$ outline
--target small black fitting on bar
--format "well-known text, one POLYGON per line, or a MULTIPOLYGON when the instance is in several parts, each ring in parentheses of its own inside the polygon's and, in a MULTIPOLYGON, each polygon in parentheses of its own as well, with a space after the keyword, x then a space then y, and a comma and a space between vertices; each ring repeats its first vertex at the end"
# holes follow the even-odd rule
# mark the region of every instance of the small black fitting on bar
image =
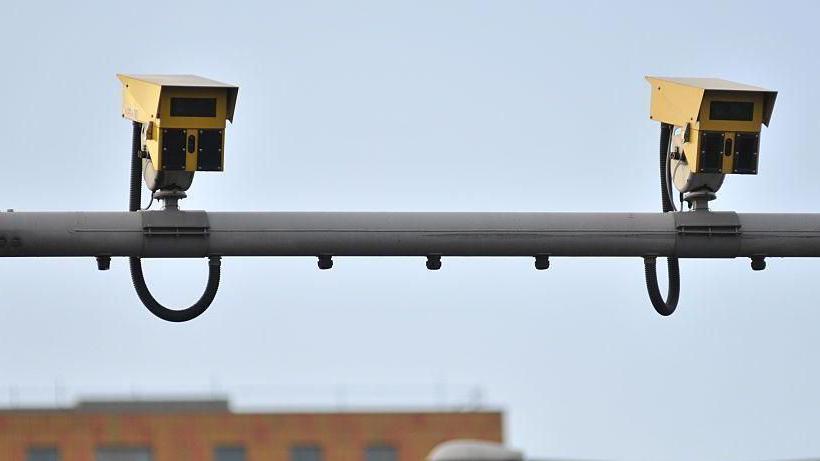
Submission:
POLYGON ((439 270, 442 266, 441 255, 429 255, 427 257, 426 266, 428 270, 439 270))
POLYGON ((319 256, 318 257, 318 268, 321 270, 328 270, 332 268, 333 266, 332 256, 330 255, 321 255, 319 256))
POLYGON ((106 255, 102 255, 100 256, 96 256, 97 268, 101 271, 105 271, 110 269, 111 257, 106 255))
POLYGON ((549 255, 535 255, 535 267, 538 271, 549 269, 550 265, 549 255))
POLYGON ((761 271, 765 269, 766 268, 766 264, 765 257, 763 256, 752 256, 751 259, 751 266, 752 270, 757 271, 761 271))

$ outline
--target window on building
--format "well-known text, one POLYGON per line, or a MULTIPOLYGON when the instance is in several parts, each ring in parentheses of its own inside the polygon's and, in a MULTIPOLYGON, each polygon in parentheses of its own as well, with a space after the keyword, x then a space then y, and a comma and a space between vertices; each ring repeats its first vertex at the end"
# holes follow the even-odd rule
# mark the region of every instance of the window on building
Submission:
POLYGON ((98 448, 96 451, 96 461, 152 461, 152 456, 150 448, 137 448, 131 447, 127 448, 113 447, 111 448, 98 448))
POLYGON ((290 461, 323 461, 322 450, 320 446, 316 445, 297 445, 290 448, 290 461))
POLYGON ((231 446, 233 447, 217 447, 214 451, 214 461, 245 461, 246 457, 245 448, 241 447, 231 446))
POLYGON ((387 445, 375 445, 366 448, 365 457, 365 461, 397 461, 397 451, 394 447, 387 445))
POLYGON ((59 453, 57 448, 49 447, 38 447, 34 448, 29 448, 27 454, 26 461, 59 461, 59 453))

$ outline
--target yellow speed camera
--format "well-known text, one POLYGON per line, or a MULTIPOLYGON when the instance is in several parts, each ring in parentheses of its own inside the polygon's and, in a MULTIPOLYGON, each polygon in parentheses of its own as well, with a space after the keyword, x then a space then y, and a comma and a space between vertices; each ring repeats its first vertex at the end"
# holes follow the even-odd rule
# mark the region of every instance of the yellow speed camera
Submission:
POLYGON ((117 74, 123 86, 122 109, 123 117, 142 124, 142 137, 143 149, 150 159, 151 166, 157 173, 167 171, 222 171, 224 167, 224 136, 226 120, 232 121, 239 87, 192 75, 135 75, 117 74))
POLYGON ((692 174, 756 174, 758 170, 759 144, 761 125, 769 125, 777 93, 766 89, 719 79, 707 78, 650 77, 646 77, 652 87, 650 119, 673 126, 677 140, 673 139, 672 158, 686 163, 692 174))

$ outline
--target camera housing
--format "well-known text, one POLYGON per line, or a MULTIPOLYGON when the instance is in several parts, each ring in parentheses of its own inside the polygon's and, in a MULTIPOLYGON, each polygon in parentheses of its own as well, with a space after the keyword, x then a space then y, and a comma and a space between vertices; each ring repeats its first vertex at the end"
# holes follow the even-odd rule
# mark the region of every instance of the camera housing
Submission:
MULTIPOLYGON (((673 161, 685 164, 688 181, 693 184, 698 182, 694 175, 757 174, 758 170, 761 125, 769 125, 777 92, 757 87, 720 79, 708 78, 682 78, 646 76, 652 87, 650 110, 650 119, 674 126, 670 154, 673 161)), ((675 176, 675 184, 679 187, 679 178, 675 176)))
POLYGON ((142 124, 142 152, 147 158, 144 165, 144 178, 150 190, 165 189, 186 190, 190 185, 196 171, 224 171, 224 150, 226 121, 232 121, 239 87, 192 75, 137 75, 117 74, 122 84, 122 117, 142 124))

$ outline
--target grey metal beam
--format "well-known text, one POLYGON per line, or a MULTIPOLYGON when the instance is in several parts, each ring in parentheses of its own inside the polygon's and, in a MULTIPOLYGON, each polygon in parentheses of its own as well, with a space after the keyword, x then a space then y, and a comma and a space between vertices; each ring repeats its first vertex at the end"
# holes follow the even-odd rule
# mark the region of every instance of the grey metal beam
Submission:
POLYGON ((539 254, 555 256, 673 256, 689 258, 771 256, 776 257, 820 257, 820 214, 744 214, 707 212, 663 213, 437 213, 227 212, 152 211, 144 212, 0 212, 0 257, 71 257, 100 255, 150 257, 259 256, 427 256, 533 256, 539 254))

